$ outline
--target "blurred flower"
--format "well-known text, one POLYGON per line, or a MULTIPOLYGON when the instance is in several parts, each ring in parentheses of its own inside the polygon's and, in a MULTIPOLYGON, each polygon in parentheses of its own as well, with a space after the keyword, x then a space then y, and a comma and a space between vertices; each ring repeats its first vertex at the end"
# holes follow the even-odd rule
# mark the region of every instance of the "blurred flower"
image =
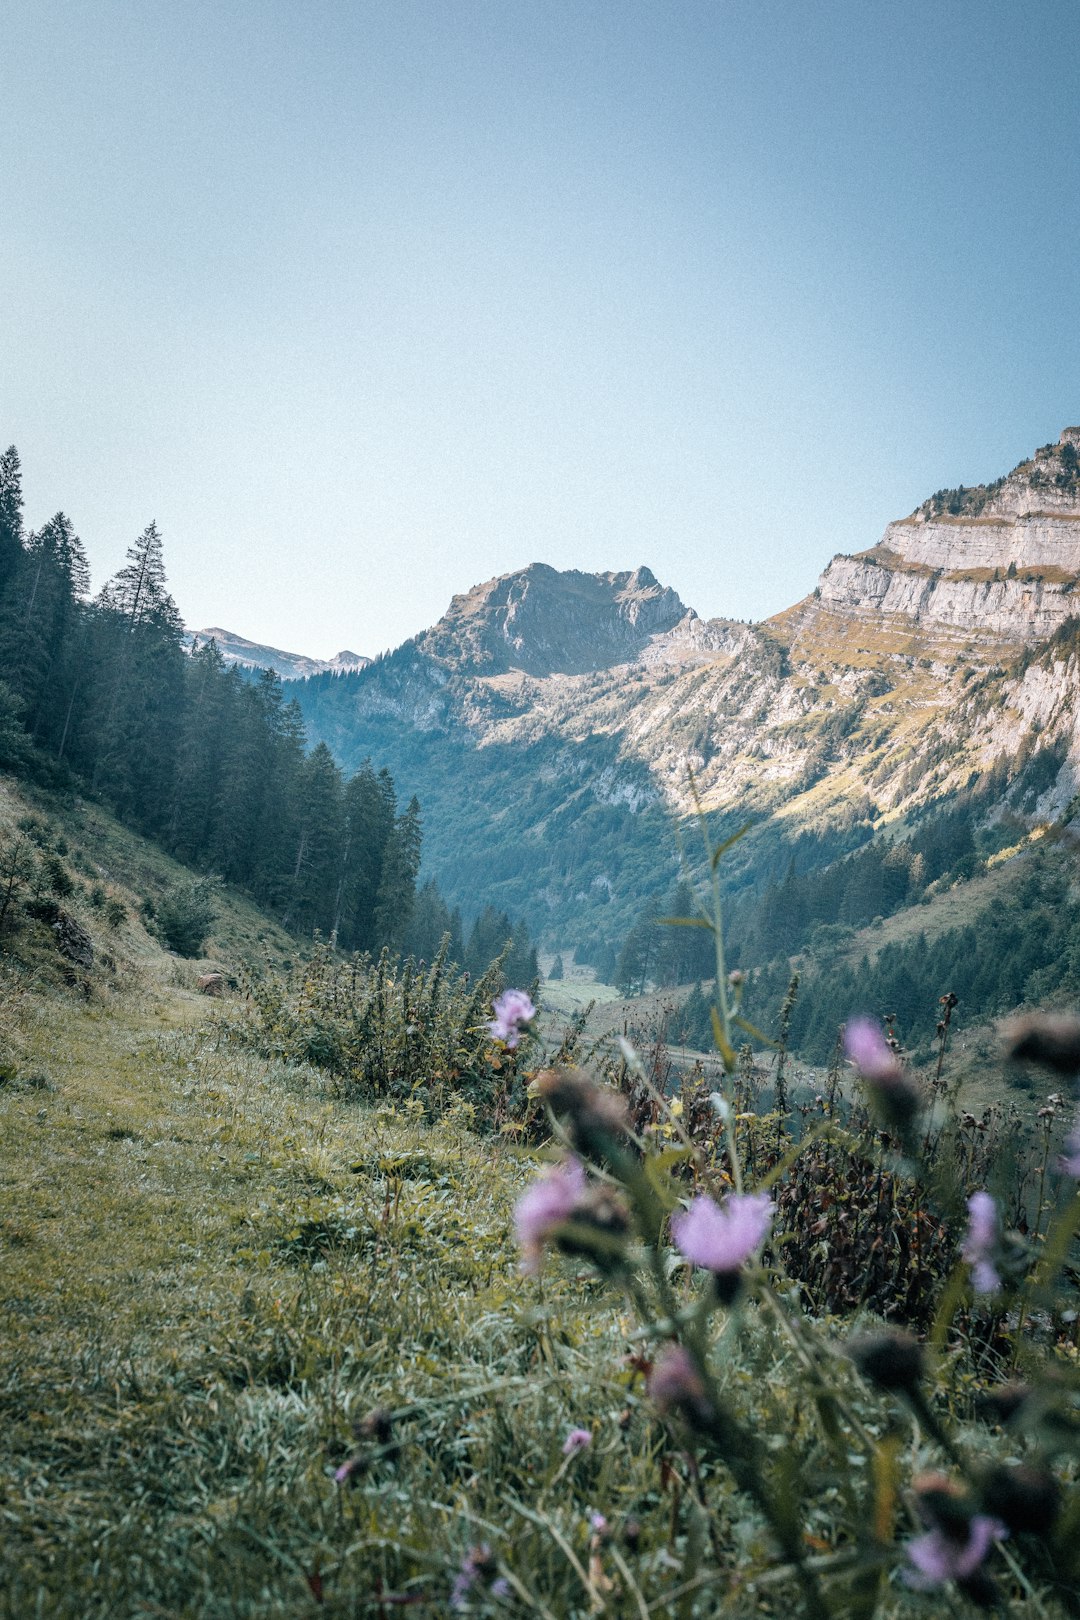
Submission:
POLYGON ((960 1540, 936 1528, 907 1544, 906 1552, 913 1568, 905 1573, 907 1583, 918 1590, 929 1590, 950 1580, 966 1581, 978 1570, 994 1542, 1005 1538, 1008 1532, 1001 1522, 984 1514, 971 1517, 965 1540, 960 1540))
POLYGON ((522 1270, 529 1274, 539 1271, 544 1247, 558 1227, 571 1218, 576 1208, 587 1195, 588 1187, 583 1167, 578 1160, 571 1158, 533 1182, 518 1201, 514 1213, 517 1240, 522 1252, 522 1270))
POLYGON ((589 1448, 592 1443, 592 1436, 591 1431, 580 1427, 573 1427, 568 1432, 562 1447, 563 1456, 569 1457, 577 1454, 589 1448))
POLYGON ((921 1101, 919 1092, 905 1073, 897 1055, 877 1024, 871 1020, 859 1018, 851 1021, 844 1032, 845 1051, 868 1086, 873 1103, 887 1128, 894 1130, 903 1137, 907 1133, 920 1109, 921 1101))
POLYGON ((1075 1015, 1052 1013, 1037 1013, 1012 1021, 1002 1031, 1006 1058, 1013 1061, 1020 1060, 1034 1061, 1062 1075, 1075 1076, 1080 1072, 1080 1020, 1075 1015))
POLYGON ((542 1070, 536 1075, 531 1088, 567 1126, 575 1146, 584 1153, 595 1153, 603 1159, 618 1139, 626 1135, 628 1123, 628 1111, 625 1097, 613 1088, 597 1086, 586 1074, 576 1068, 554 1067, 542 1070))
POLYGON ((536 1008, 527 992, 516 989, 507 989, 493 1003, 494 1020, 488 1025, 493 1038, 501 1041, 511 1050, 517 1047, 520 1037, 520 1026, 531 1021, 536 1015, 536 1008))
POLYGON ((855 1018, 846 1027, 844 1037, 845 1052, 864 1078, 871 1082, 884 1083, 896 1079, 900 1073, 900 1066, 896 1055, 885 1039, 880 1027, 872 1020, 864 1018, 855 1018))
POLYGON ((1061 1170, 1072 1177, 1080 1179, 1080 1118, 1063 1144, 1064 1152, 1059 1162, 1061 1170))
POLYGON ((480 1580, 491 1581, 490 1592, 495 1595, 503 1595, 509 1588, 504 1578, 492 1580, 497 1569, 497 1563, 489 1545, 485 1543, 472 1548, 465 1557, 451 1589, 450 1606, 454 1610, 464 1607, 469 1594, 480 1580), (495 1587, 501 1587, 502 1591, 497 1593, 495 1587))
POLYGON ((602 1513, 594 1510, 590 1515, 589 1520, 590 1529, 595 1536, 603 1536, 607 1533, 609 1528, 608 1521, 602 1513))
POLYGON ((718 1274, 734 1273, 748 1260, 767 1235, 773 1216, 772 1202, 767 1194, 730 1194, 721 1207, 706 1195, 696 1197, 687 1210, 674 1215, 670 1222, 673 1239, 680 1252, 694 1264, 718 1274))
POLYGON ((1012 1532, 1047 1535, 1052 1529, 1061 1509, 1061 1491, 1058 1482, 1047 1469, 1031 1464, 993 1464, 983 1477, 981 1491, 983 1505, 1012 1532))
POLYGON ((918 1342, 908 1334, 896 1330, 858 1338, 849 1344, 849 1353, 862 1375, 883 1390, 912 1393, 916 1390, 924 1370, 923 1352, 918 1342))
POLYGON ((996 1203, 992 1196, 984 1190, 973 1194, 968 1201, 969 1225, 961 1251, 962 1257, 972 1268, 972 1283, 976 1293, 989 1294, 1001 1290, 1001 1279, 992 1261, 998 1243, 999 1221, 996 1203))
POLYGON ((705 1385, 690 1355, 682 1345, 672 1343, 666 1346, 656 1358, 647 1380, 647 1392, 661 1412, 676 1410, 684 1412, 692 1411, 704 1404, 706 1397, 705 1385))

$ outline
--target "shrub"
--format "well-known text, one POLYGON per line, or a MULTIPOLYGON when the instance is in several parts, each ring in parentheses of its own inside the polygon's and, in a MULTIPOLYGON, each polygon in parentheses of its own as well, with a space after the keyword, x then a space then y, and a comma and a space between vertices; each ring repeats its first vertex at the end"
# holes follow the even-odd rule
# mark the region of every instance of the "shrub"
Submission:
POLYGON ((217 913, 213 900, 213 885, 207 880, 195 880, 173 886, 162 898, 156 909, 155 924, 158 935, 168 947, 184 957, 196 957, 201 955, 206 938, 216 921, 217 913))

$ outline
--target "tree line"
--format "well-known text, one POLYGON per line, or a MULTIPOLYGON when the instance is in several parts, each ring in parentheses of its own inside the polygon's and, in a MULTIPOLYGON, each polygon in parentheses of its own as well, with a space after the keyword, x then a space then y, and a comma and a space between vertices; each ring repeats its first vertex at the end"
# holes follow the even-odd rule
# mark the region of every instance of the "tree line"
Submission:
MULTIPOLYGON (((286 700, 277 674, 228 668, 213 642, 185 651, 183 623, 167 585, 161 536, 154 522, 131 545, 126 563, 92 600, 87 555, 70 519, 60 511, 37 531, 24 529, 20 460, 13 446, 0 457, 0 766, 56 787, 76 784, 103 800, 122 820, 189 865, 243 889, 296 935, 320 930, 346 950, 404 950, 442 921, 457 934, 463 958, 469 945, 431 883, 416 896, 421 854, 421 810, 415 796, 402 808, 390 773, 365 763, 347 779, 324 743, 308 750, 300 708, 286 700)), ((503 916, 505 931, 483 966, 511 940, 527 966, 530 946, 503 916)))

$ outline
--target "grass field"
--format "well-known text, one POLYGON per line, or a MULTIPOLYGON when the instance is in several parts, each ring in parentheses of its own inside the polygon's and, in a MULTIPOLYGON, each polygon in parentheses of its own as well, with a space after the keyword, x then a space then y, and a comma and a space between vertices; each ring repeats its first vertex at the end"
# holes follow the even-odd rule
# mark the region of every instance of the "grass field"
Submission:
MULTIPOLYGON (((582 1261, 553 1261, 538 1277, 522 1277, 513 1236, 513 1203, 545 1157, 454 1104, 430 1121, 418 1094, 383 1105, 344 1102, 321 1071, 264 1059, 232 1038, 242 998, 216 1005, 193 992, 197 965, 166 955, 138 920, 138 895, 172 880, 169 865, 87 809, 64 821, 74 871, 102 870, 130 920, 109 934, 79 889, 68 901, 99 933, 91 979, 65 988, 45 934, 24 933, 26 960, 0 959, 0 1616, 98 1620, 445 1614, 470 1614, 695 1619, 803 1613, 797 1581, 752 1493, 736 1487, 729 1467, 660 1418, 644 1379, 659 1333, 582 1261), (589 1437, 579 1450, 563 1450, 572 1429, 589 1437)), ((759 1444, 764 1472, 801 1502, 796 1546, 823 1583, 836 1619, 971 1613, 954 1588, 925 1599, 905 1586, 903 1544, 919 1528, 908 1483, 921 1470, 949 1462, 924 1426, 856 1376, 843 1341, 867 1321, 821 1319, 808 1337, 780 1307, 779 1269, 757 1303, 708 1319, 718 1390, 759 1444)), ((935 1407, 973 1458, 1019 1461, 1031 1437, 972 1422, 974 1383, 1001 1372, 951 1353, 933 1371, 935 1407)), ((1060 1560, 1031 1576, 1008 1547, 994 1556, 1003 1614, 1055 1617, 1078 1611, 1062 1591, 1060 1560)), ((242 901, 225 893, 208 963, 288 959, 289 941, 242 901)), ((626 1013, 611 1001, 596 1010, 609 1036, 626 1013)), ((694 1282, 680 1273, 677 1296, 689 1310, 694 1282)), ((1076 1385, 1076 1367, 1062 1363, 1062 1390, 1076 1385)))

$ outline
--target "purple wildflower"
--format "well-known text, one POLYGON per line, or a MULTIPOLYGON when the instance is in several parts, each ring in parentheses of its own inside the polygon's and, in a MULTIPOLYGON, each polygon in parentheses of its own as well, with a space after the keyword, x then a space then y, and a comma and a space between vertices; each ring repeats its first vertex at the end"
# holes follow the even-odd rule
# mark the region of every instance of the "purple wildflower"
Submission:
POLYGON ((707 1196, 696 1196, 688 1209, 673 1216, 670 1225, 675 1244, 687 1260, 716 1274, 734 1273, 748 1260, 767 1235, 773 1216, 772 1201, 766 1193, 748 1195, 730 1194, 721 1207, 707 1196))
POLYGON ((1072 1177, 1080 1179, 1080 1117, 1064 1143, 1064 1152, 1059 1162, 1061 1170, 1072 1177))
POLYGON ((590 1513, 589 1521, 590 1529, 595 1536, 601 1537, 607 1534, 609 1527, 608 1521, 604 1515, 598 1511, 595 1510, 590 1513))
POLYGON ((592 1443, 592 1432, 580 1427, 573 1427, 568 1432, 562 1447, 563 1456, 571 1457, 589 1448, 592 1443))
POLYGON ((647 1385, 648 1394, 662 1412, 692 1408, 704 1401, 706 1392, 704 1383, 690 1355, 683 1346, 673 1343, 666 1346, 657 1357, 649 1374, 647 1385))
MULTIPOLYGON (((464 1607, 472 1590, 481 1579, 491 1581, 498 1566, 490 1547, 485 1543, 472 1548, 465 1557, 451 1589, 450 1604, 451 1609, 460 1609, 464 1607)), ((508 1587, 501 1578, 493 1581, 489 1590, 496 1595, 504 1595, 508 1587), (503 1590, 495 1594, 495 1588, 503 1583, 503 1590)))
POLYGON ((990 1294, 1001 1290, 1001 1280, 992 1260, 998 1241, 999 1223, 996 1202, 987 1191, 978 1191, 968 1200, 969 1224, 961 1252, 963 1258, 972 1268, 972 1285, 977 1294, 990 1294))
POLYGON ((342 1485, 348 1482, 356 1468, 357 1464, 357 1458, 351 1458, 338 1467, 333 1476, 335 1481, 338 1485, 342 1485))
POLYGON ((941 1529, 934 1529, 907 1544, 906 1551, 913 1568, 905 1572, 906 1583, 919 1590, 929 1590, 950 1580, 968 1580, 983 1562, 993 1543, 1005 1538, 1009 1532, 999 1520, 983 1515, 974 1515, 969 1523, 966 1542, 945 1534, 941 1529))
POLYGON ((584 1171, 579 1161, 571 1158, 532 1183, 516 1204, 514 1216, 517 1239, 522 1252, 521 1267, 527 1273, 536 1273, 540 1268, 544 1246, 557 1228, 570 1218, 587 1193, 587 1184, 584 1171))
POLYGON ((536 1015, 536 1008, 527 992, 517 989, 507 989, 493 1003, 494 1018, 489 1025, 491 1035, 512 1050, 519 1044, 520 1026, 531 1021, 536 1015))
POLYGON ((844 1042, 846 1054, 866 1080, 880 1084, 893 1081, 899 1076, 900 1068, 896 1055, 885 1039, 878 1025, 870 1019, 858 1018, 851 1021, 845 1029, 844 1042))

